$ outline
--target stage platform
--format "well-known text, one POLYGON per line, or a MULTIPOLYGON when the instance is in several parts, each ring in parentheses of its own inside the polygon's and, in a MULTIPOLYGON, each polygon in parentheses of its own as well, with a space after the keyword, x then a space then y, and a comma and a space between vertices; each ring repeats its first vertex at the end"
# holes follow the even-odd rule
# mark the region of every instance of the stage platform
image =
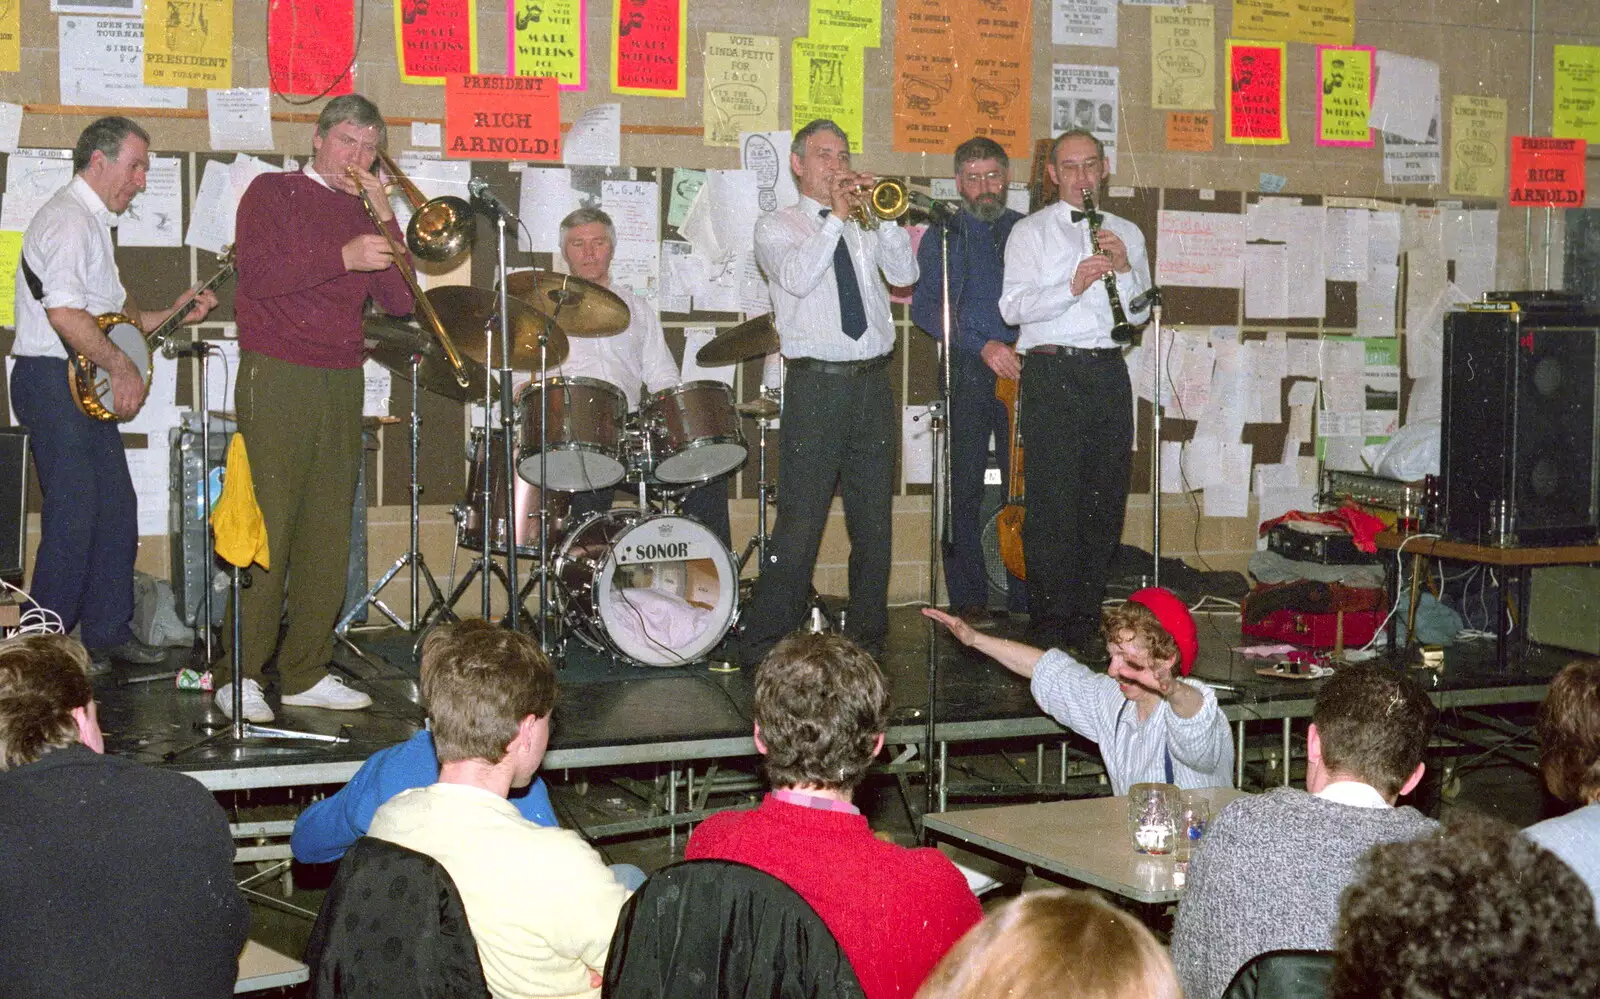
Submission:
MULTIPOLYGON (((341 647, 337 660, 376 703, 367 711, 346 713, 290 708, 280 710, 277 725, 346 738, 338 744, 278 742, 182 751, 202 737, 197 725, 225 723, 208 693, 176 690, 169 682, 119 685, 119 678, 156 672, 153 668, 123 669, 95 685, 108 752, 190 773, 214 791, 340 784, 374 751, 408 738, 422 725, 410 636, 397 630, 354 635, 360 654, 341 647)), ((560 675, 560 692, 545 772, 648 763, 679 764, 754 755, 750 721, 752 671, 720 672, 708 663, 678 668, 643 667, 611 661, 574 642, 560 675)), ((1015 738, 1057 739, 1065 733, 1032 702, 1026 681, 943 638, 940 643, 936 736, 942 757, 949 744, 1015 738)), ((1309 717, 1318 682, 1257 677, 1252 663, 1229 651, 1240 643, 1236 618, 1207 615, 1200 618, 1201 650, 1195 675, 1234 688, 1219 697, 1242 745, 1251 723, 1280 721, 1286 744, 1292 719, 1309 717)), ((1449 649, 1442 677, 1419 671, 1442 710, 1538 703, 1551 676, 1578 654, 1533 646, 1500 671, 1491 643, 1479 642, 1449 649)), ((928 627, 914 607, 893 609, 885 666, 892 690, 890 745, 918 745, 924 740, 928 627)), ((1021 637, 1022 620, 1001 621, 996 634, 1021 637)), ((186 654, 175 649, 174 664, 186 654)))

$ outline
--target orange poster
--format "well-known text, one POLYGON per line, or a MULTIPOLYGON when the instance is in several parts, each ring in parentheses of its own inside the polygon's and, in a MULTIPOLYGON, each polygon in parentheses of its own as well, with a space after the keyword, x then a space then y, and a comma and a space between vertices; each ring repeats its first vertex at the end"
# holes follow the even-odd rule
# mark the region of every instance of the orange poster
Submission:
POLYGON ((555 77, 456 75, 446 77, 444 139, 445 157, 453 159, 490 159, 531 161, 558 161, 561 157, 559 82, 555 77))
POLYGON ((897 5, 894 147, 896 151, 949 153, 969 137, 986 136, 1001 144, 1014 158, 1029 156, 1029 117, 1031 102, 1031 6, 1028 0, 903 0, 897 5))
POLYGON ((1210 112, 1174 111, 1168 113, 1166 119, 1166 149, 1170 151, 1211 152, 1214 148, 1214 115, 1210 112))

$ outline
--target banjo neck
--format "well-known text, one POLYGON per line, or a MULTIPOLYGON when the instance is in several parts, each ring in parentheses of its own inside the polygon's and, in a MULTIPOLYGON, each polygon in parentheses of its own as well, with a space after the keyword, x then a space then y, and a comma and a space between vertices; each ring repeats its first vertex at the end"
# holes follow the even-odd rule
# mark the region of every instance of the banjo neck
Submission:
MULTIPOLYGON (((185 307, 176 310, 145 337, 147 343, 152 353, 161 347, 164 343, 183 323, 190 310, 185 307)), ((233 247, 229 246, 225 248, 220 258, 220 267, 212 276, 192 289, 195 296, 217 287, 234 273, 235 267, 233 247)))

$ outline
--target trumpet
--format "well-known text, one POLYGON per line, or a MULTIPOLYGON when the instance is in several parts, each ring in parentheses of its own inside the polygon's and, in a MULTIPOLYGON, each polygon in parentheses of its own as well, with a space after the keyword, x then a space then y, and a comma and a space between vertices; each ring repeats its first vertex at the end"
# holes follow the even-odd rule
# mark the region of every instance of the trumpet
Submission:
MULTIPOLYGON (((1107 272, 1101 279, 1107 294, 1114 324, 1110 334, 1112 341, 1121 344, 1132 343, 1138 329, 1128 322, 1121 300, 1114 272, 1107 272)), ((1102 222, 1102 217, 1096 206, 1091 189, 1085 187, 1082 191, 1083 212, 1088 223, 1091 243, 1097 254, 1110 256, 1099 247, 1098 236, 1102 222)))
POLYGON ((876 230, 880 220, 896 220, 905 214, 910 205, 906 185, 901 181, 889 177, 878 181, 869 189, 864 185, 858 185, 857 191, 866 191, 867 195, 859 200, 849 216, 863 229, 876 230))
MULTIPOLYGON (((385 170, 413 204, 414 213, 407 230, 406 245, 421 259, 444 262, 456 256, 475 241, 476 228, 470 205, 464 199, 449 197, 426 200, 412 182, 402 174, 385 153, 379 151, 379 158, 385 170), (459 201, 460 209, 449 203, 459 201)), ((399 270, 414 298, 417 313, 426 328, 434 334, 451 366, 454 377, 461 389, 467 388, 470 380, 461 357, 441 319, 419 284, 414 271, 405 256, 405 249, 397 244, 352 166, 347 172, 370 219, 387 244, 399 270)))

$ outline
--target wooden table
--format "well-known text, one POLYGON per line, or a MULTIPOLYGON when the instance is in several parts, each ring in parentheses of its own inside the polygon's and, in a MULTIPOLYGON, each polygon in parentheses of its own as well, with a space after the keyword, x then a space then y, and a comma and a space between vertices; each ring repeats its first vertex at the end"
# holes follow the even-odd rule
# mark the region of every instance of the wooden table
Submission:
POLYGON ((306 964, 251 940, 246 943, 239 959, 239 968, 234 993, 241 994, 269 989, 283 988, 308 981, 310 973, 306 964))
MULTIPOLYGON (((934 836, 1023 864, 1039 872, 1105 889, 1138 902, 1155 904, 1176 901, 1180 891, 1173 881, 1173 856, 1152 856, 1135 853, 1128 832, 1128 798, 1124 796, 1047 802, 931 814, 924 817, 924 826, 934 836)), ((1202 791, 1211 803, 1213 816, 1228 802, 1244 793, 1235 789, 1218 787, 1202 791)))
MULTIPOLYGON (((1413 568, 1408 611, 1408 640, 1414 633, 1414 616, 1418 595, 1419 570, 1422 558, 1449 559, 1497 567, 1516 577, 1517 609, 1520 639, 1525 642, 1527 633, 1529 570, 1534 567, 1600 563, 1600 544, 1535 547, 1502 547, 1469 543, 1425 536, 1402 534, 1390 529, 1377 535, 1375 541, 1379 549, 1413 554, 1413 568)), ((1503 672, 1508 666, 1509 609, 1503 596, 1497 602, 1495 621, 1498 666, 1503 672)), ((1398 559, 1385 563, 1387 590, 1391 604, 1398 599, 1400 581, 1398 559)), ((1397 616, 1391 616, 1389 624, 1390 648, 1397 644, 1397 616)))

